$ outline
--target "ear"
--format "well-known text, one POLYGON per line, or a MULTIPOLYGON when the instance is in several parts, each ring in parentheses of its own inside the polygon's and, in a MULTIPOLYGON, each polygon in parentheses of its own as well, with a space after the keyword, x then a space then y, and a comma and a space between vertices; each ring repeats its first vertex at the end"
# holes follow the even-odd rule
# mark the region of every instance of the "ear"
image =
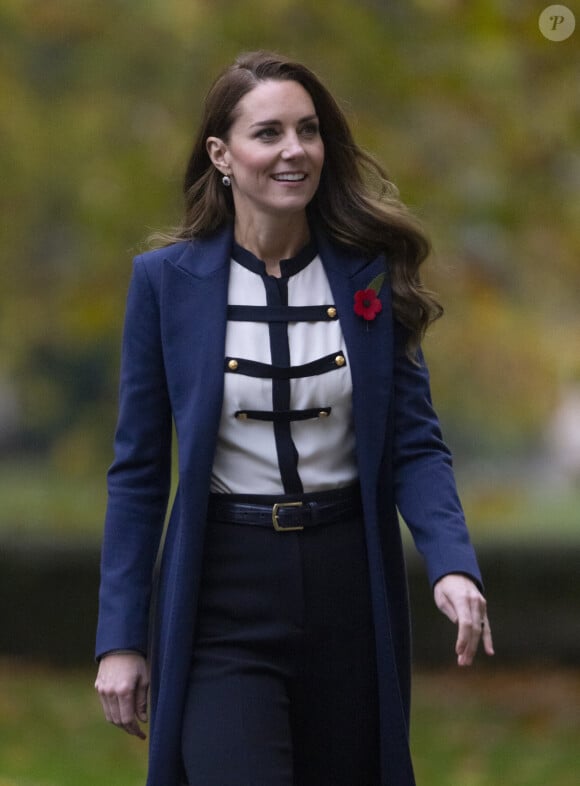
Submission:
POLYGON ((211 136, 206 141, 206 149, 209 157, 213 165, 225 175, 229 170, 229 158, 227 144, 220 138, 211 136))

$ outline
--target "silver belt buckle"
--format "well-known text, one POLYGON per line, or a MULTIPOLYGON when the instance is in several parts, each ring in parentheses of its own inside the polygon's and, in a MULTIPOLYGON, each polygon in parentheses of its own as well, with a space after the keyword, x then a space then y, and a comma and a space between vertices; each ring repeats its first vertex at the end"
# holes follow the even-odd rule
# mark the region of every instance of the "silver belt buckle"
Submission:
POLYGON ((275 531, 280 532, 300 531, 304 529, 303 525, 283 527, 279 525, 278 514, 279 509, 285 507, 300 507, 304 504, 300 501, 295 502, 281 503, 274 503, 272 510, 272 522, 275 531))

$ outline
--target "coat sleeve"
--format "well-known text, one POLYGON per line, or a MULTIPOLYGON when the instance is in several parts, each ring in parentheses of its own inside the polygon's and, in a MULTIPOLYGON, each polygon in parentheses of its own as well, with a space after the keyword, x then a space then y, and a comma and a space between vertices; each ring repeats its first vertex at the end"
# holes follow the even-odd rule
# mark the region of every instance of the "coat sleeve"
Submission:
POLYGON ((160 542, 169 495, 171 456, 171 414, 163 360, 159 305, 143 259, 136 257, 127 300, 121 359, 119 413, 114 446, 114 460, 108 472, 108 500, 101 559, 101 578, 96 649, 97 657, 111 650, 128 649, 146 652, 153 570, 160 542))
POLYGON ((395 491, 395 501, 400 513, 410 530, 417 548, 425 560, 429 579, 432 585, 440 578, 449 573, 462 573, 468 575, 481 587, 481 577, 475 554, 469 536, 454 477, 451 453, 443 439, 438 419, 432 404, 428 371, 422 352, 418 352, 416 364, 411 361, 405 353, 405 331, 397 324, 395 348, 394 391, 394 454, 393 458, 395 491))

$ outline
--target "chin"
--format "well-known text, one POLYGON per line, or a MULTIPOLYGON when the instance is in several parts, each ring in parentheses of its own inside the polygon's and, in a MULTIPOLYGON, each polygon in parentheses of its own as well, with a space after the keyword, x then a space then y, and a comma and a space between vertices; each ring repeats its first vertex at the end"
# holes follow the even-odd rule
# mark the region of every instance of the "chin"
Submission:
POLYGON ((277 200, 271 206, 273 211, 288 212, 305 211, 307 206, 311 201, 313 197, 309 195, 308 197, 290 195, 283 199, 277 200))

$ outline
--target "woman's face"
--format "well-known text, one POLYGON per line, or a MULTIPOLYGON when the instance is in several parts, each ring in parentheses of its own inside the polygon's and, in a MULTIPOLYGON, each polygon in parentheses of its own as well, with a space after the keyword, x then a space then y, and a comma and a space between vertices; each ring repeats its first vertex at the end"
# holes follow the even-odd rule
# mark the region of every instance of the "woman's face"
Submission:
POLYGON ((213 137, 209 138, 207 144, 209 154, 213 162, 221 172, 230 175, 237 221, 253 220, 257 215, 278 217, 304 211, 317 190, 324 161, 324 145, 320 135, 318 119, 310 94, 298 82, 271 80, 261 83, 243 97, 236 107, 235 118, 226 141, 213 137))

